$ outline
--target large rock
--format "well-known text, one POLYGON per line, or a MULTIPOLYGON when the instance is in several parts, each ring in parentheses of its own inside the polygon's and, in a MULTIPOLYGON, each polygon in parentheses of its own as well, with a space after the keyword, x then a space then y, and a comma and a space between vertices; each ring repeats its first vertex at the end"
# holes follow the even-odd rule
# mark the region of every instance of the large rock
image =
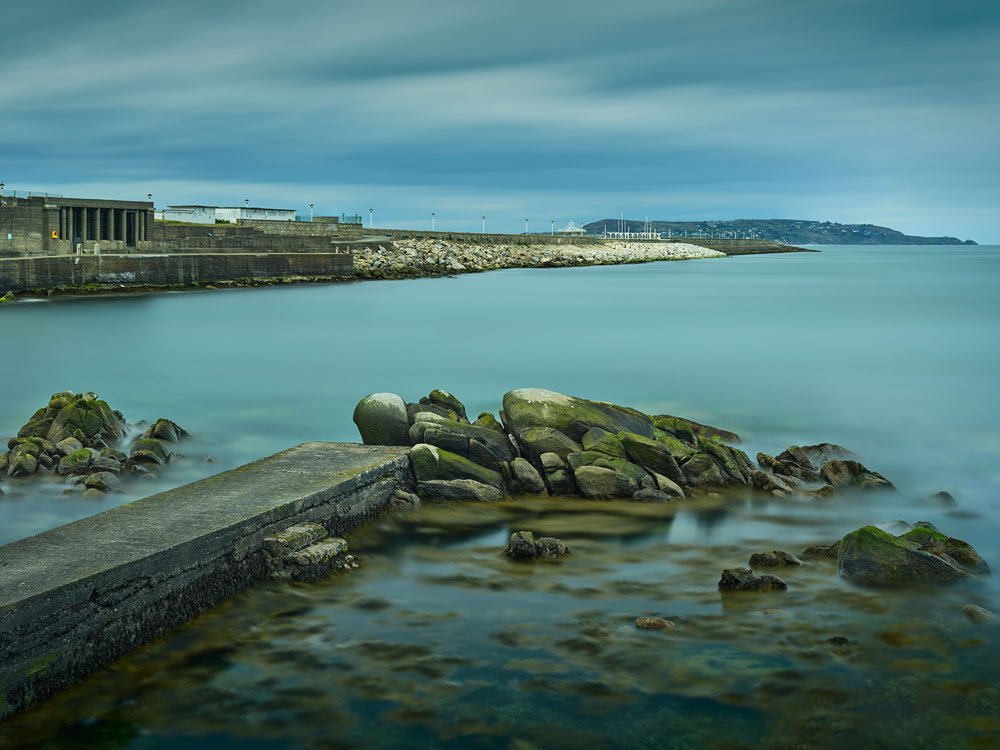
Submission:
POLYGON ((678 484, 687 484, 687 478, 680 468, 667 446, 656 440, 632 433, 623 431, 618 434, 618 438, 633 462, 651 471, 665 476, 678 484))
POLYGON ((510 469, 514 491, 520 495, 539 495, 546 494, 547 490, 544 480, 534 466, 525 459, 519 457, 513 459, 510 463, 510 469))
POLYGON ((445 502, 449 501, 464 502, 497 502, 503 498, 502 492, 495 486, 468 479, 457 479, 453 480, 433 480, 417 482, 417 493, 420 499, 432 502, 445 502))
POLYGON ((917 541, 895 536, 875 526, 865 526, 843 537, 838 556, 838 568, 841 575, 855 581, 874 584, 894 584, 920 582, 942 583, 967 578, 969 574, 954 560, 943 553, 923 549, 917 541))
POLYGON ((900 535, 900 538, 917 543, 922 550, 935 554, 946 556, 966 570, 973 573, 981 574, 990 572, 989 566, 973 547, 965 541, 945 535, 928 523, 919 523, 913 528, 900 535))
POLYGON ((681 465, 688 484, 695 486, 724 486, 728 484, 727 477, 719 467, 713 456, 707 453, 700 452, 692 455, 681 465))
POLYGON ((406 404, 399 395, 391 393, 375 393, 367 396, 357 403, 352 419, 358 428, 364 443, 370 445, 410 445, 409 434, 409 423, 406 404))
POLYGON ((881 490, 894 489, 892 483, 879 473, 872 471, 855 460, 829 460, 821 465, 820 472, 822 478, 836 489, 881 490))
POLYGON ((420 399, 421 405, 434 405, 455 414, 459 420, 467 420, 467 416, 465 406, 459 399, 449 392, 439 389, 433 389, 428 396, 420 399))
POLYGON ((413 447, 409 454, 410 462, 418 481, 423 482, 443 480, 469 479, 498 488, 502 488, 502 477, 500 473, 479 465, 463 457, 429 444, 422 443, 413 447))
POLYGON ((741 438, 735 433, 719 428, 695 422, 685 418, 668 415, 656 415, 652 417, 655 427, 685 442, 693 445, 698 437, 712 438, 731 443, 739 443, 741 438))
POLYGON ((82 448, 62 458, 57 469, 57 473, 64 476, 71 475, 78 475, 87 473, 94 458, 92 451, 88 448, 82 448))
POLYGON ((431 412, 420 412, 415 415, 415 421, 409 429, 409 440, 414 444, 424 443, 431 444, 460 455, 495 471, 499 471, 502 464, 516 457, 513 446, 505 434, 489 428, 445 418, 431 412))
POLYGON ((654 436, 652 420, 649 416, 635 410, 604 402, 590 401, 542 389, 527 388, 510 391, 503 397, 503 414, 507 424, 517 436, 530 428, 548 427, 559 431, 578 442, 586 432, 595 426, 614 434, 625 431, 650 438, 654 436))
POLYGON ((631 497, 640 487, 635 480, 628 476, 610 469, 596 466, 584 466, 574 472, 574 477, 577 485, 583 495, 589 498, 602 499, 631 497))
POLYGON ((38 466, 38 460, 36 456, 23 449, 18 449, 11 451, 8 458, 7 471, 7 475, 11 477, 18 477, 29 476, 37 472, 38 466))
POLYGON ((581 443, 585 452, 596 452, 605 454, 612 458, 626 459, 628 456, 621 441, 617 436, 595 426, 582 435, 581 443))
POLYGON ((581 445, 556 428, 546 427, 536 427, 527 429, 518 433, 518 437, 528 456, 535 462, 539 460, 541 455, 545 453, 554 453, 564 459, 570 454, 576 452, 581 452, 581 445))

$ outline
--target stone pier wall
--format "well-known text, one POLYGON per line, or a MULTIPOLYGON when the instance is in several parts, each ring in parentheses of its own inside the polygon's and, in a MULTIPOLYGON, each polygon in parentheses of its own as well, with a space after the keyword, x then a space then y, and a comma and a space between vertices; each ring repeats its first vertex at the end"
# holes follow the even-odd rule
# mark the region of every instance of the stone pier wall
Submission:
POLYGON ((0 259, 0 293, 8 291, 18 292, 56 287, 98 284, 147 285, 151 286, 186 285, 247 279, 262 279, 295 276, 353 276, 353 256, 348 252, 244 253, 218 253, 202 252, 186 254, 153 254, 93 255, 0 259))
POLYGON ((172 490, 0 547, 0 682, 0 718, 11 715, 52 694, 267 576, 264 539, 302 522, 321 524, 329 534, 343 534, 382 513, 396 489, 412 486, 407 449, 336 443, 307 443, 251 464, 172 490))

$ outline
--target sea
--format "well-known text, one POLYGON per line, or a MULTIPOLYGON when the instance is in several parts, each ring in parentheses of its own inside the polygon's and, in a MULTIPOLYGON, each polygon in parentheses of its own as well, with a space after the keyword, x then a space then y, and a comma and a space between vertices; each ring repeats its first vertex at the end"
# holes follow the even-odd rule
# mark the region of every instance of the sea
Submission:
POLYGON ((2 746, 133 748, 501 748, 1000 747, 1000 626, 969 624, 962 609, 971 602, 1000 612, 1000 589, 991 576, 942 589, 870 589, 840 579, 835 560, 815 559, 781 572, 789 591, 736 597, 719 595, 720 569, 745 563, 752 552, 827 544, 866 523, 925 520, 973 545, 995 569, 1000 565, 1000 246, 823 246, 816 252, 599 267, 507 270, 443 278, 26 300, 0 309, 0 435, 11 435, 57 391, 96 392, 131 422, 169 417, 193 435, 167 472, 100 500, 64 495, 58 482, 0 482, 0 542, 5 543, 308 441, 358 441, 351 416, 358 399, 385 390, 412 402, 438 387, 458 395, 471 415, 498 411, 508 389, 535 387, 686 417, 737 432, 749 455, 819 442, 842 444, 895 484, 901 494, 890 498, 764 499, 748 495, 662 506, 532 498, 491 505, 429 506, 386 516, 348 538, 364 567, 314 584, 267 583, 256 586, 0 727, 2 746), (562 537, 575 553, 564 561, 516 564, 499 555, 512 530, 562 537), (666 632, 637 630, 634 619, 652 615, 674 623, 666 632), (940 490, 955 496, 953 508, 922 501, 940 490))

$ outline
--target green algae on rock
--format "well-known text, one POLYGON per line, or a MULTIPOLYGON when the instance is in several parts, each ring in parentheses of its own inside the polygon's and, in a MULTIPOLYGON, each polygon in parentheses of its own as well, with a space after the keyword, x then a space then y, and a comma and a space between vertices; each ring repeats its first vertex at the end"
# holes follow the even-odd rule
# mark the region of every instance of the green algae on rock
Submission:
POLYGON ((838 569, 841 575, 853 581, 874 584, 899 584, 925 582, 942 583, 968 578, 970 574, 965 565, 945 552, 946 547, 959 551, 963 559, 970 563, 978 561, 982 565, 968 566, 979 572, 988 572, 988 567, 971 546, 960 540, 950 540, 932 528, 914 529, 898 537, 878 527, 869 525, 843 536, 838 554, 838 569), (915 530, 920 532, 909 537, 915 530))

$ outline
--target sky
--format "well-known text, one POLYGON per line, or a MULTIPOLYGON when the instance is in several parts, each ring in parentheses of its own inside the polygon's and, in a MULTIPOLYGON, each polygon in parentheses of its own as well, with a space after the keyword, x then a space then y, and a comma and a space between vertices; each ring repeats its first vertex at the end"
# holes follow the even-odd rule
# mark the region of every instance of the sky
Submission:
POLYGON ((474 230, 507 231, 539 230, 619 216, 668 220, 791 218, 879 224, 913 234, 957 236, 1000 245, 1000 4, 994 0, 577 0, 286 2, 178 0, 168 3, 51 0, 44 3, 6 2, 0 10, 0 178, 7 190, 44 191, 68 196, 139 199, 153 193, 155 204, 268 205, 327 215, 374 213, 375 226, 429 228, 433 211, 437 229, 474 230))

